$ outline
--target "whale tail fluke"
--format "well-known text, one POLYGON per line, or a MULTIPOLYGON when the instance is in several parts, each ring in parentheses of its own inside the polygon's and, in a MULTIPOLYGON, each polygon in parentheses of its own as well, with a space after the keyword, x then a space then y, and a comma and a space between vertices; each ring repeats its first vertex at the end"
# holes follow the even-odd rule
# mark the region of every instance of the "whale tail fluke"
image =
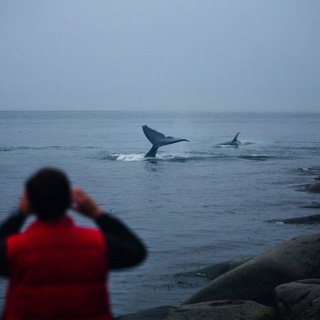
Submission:
POLYGON ((143 125, 142 128, 144 133, 147 138, 152 144, 153 145, 149 151, 145 156, 146 157, 155 157, 157 152, 158 148, 162 146, 171 144, 183 141, 190 141, 187 139, 180 138, 176 138, 169 136, 165 136, 164 134, 152 129, 146 125, 143 125))
POLYGON ((152 129, 146 125, 142 125, 143 131, 148 140, 153 144, 154 144, 158 141, 162 139, 165 139, 165 135, 153 129, 152 129))

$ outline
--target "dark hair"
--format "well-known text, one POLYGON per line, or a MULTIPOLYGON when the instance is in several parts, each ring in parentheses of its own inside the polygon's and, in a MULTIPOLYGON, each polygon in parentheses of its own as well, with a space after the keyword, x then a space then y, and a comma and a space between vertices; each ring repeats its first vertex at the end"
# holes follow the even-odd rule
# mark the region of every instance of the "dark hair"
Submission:
POLYGON ((66 210, 69 206, 71 201, 71 196, 70 183, 65 173, 55 168, 42 168, 26 181, 26 190, 28 198, 33 209, 38 218, 42 220, 55 220, 64 215, 66 210))

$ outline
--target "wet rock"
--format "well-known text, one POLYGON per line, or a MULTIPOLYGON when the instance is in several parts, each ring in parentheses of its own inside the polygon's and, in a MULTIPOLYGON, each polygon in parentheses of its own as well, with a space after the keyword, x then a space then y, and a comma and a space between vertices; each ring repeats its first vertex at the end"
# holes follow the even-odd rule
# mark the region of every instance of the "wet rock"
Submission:
POLYGON ((151 309, 133 314, 115 318, 115 320, 197 320, 195 319, 207 320, 277 320, 281 319, 277 309, 261 305, 253 301, 228 300, 226 301, 212 301, 189 305, 183 305, 179 307, 163 307, 151 309))
POLYGON ((252 300, 267 306, 275 306, 273 291, 278 285, 302 279, 315 278, 320 278, 319 258, 320 254, 320 233, 315 234, 297 237, 281 244, 253 258, 230 271, 220 276, 212 281, 185 301, 184 304, 192 304, 207 301, 235 299, 246 300, 252 300))
POLYGON ((320 318, 320 279, 306 279, 308 280, 303 280, 280 285, 276 287, 275 292, 275 298, 279 309, 284 319, 293 319, 316 320, 320 318))
POLYGON ((150 309, 135 313, 117 317, 113 318, 113 320, 162 320, 166 319, 170 312, 176 309, 176 307, 170 306, 160 306, 162 307, 158 307, 150 309))
POLYGON ((279 320, 279 314, 275 308, 267 307, 251 301, 227 300, 229 301, 218 301, 206 302, 189 305, 184 305, 176 309, 171 311, 169 315, 165 320, 193 320, 197 319, 206 320, 243 320, 241 319, 250 320, 279 320))
POLYGON ((314 183, 309 185, 306 190, 308 191, 315 192, 320 192, 320 181, 318 181, 314 183))
MULTIPOLYGON (((251 257, 241 257, 227 261, 215 264, 212 265, 204 268, 189 272, 185 272, 176 274, 175 277, 179 278, 180 277, 200 277, 212 280, 225 273, 235 268, 253 258, 253 256, 249 256, 251 257)), ((320 223, 320 219, 319 217, 319 221, 320 223)))
POLYGON ((310 216, 292 218, 284 219, 278 220, 280 219, 268 220, 268 222, 271 222, 278 223, 297 224, 315 224, 320 223, 320 214, 316 214, 314 215, 308 215, 310 216))

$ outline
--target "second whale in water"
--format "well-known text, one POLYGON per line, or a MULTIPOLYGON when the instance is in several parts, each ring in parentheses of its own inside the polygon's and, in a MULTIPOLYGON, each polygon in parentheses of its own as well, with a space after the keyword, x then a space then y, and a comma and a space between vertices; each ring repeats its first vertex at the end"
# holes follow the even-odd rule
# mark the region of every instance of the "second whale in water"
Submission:
POLYGON ((240 133, 241 132, 238 132, 231 141, 226 142, 217 144, 220 145, 227 145, 236 146, 236 147, 240 145, 241 143, 238 139, 238 137, 240 133))

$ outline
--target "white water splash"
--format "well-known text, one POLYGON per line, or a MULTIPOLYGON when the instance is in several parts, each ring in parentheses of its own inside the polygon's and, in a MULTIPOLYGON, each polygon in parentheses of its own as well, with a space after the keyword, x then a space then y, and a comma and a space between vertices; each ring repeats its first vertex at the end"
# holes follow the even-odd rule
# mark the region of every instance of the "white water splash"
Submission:
POLYGON ((146 158, 144 158, 144 154, 119 154, 116 159, 116 160, 121 161, 142 161, 146 158))

